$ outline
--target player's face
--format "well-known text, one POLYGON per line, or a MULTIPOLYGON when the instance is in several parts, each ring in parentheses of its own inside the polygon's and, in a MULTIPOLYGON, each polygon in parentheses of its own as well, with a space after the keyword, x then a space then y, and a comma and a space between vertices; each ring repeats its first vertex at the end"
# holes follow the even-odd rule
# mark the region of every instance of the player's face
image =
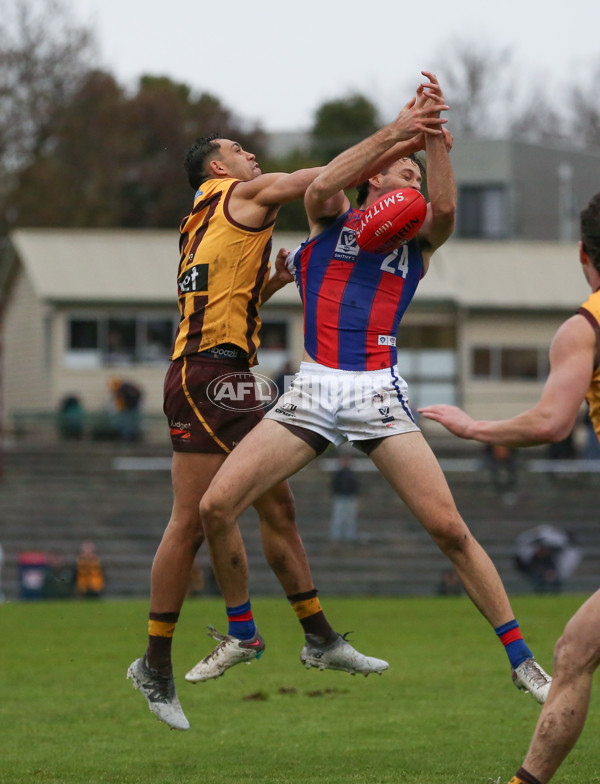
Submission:
POLYGON ((413 188, 420 191, 422 184, 422 178, 420 169, 417 163, 409 159, 401 159, 390 166, 386 173, 379 175, 381 188, 380 195, 399 188, 413 188))
POLYGON ((254 154, 244 150, 239 143, 226 139, 219 139, 220 149, 220 158, 218 162, 223 169, 225 174, 243 181, 250 181, 261 174, 261 170, 255 159, 254 154))

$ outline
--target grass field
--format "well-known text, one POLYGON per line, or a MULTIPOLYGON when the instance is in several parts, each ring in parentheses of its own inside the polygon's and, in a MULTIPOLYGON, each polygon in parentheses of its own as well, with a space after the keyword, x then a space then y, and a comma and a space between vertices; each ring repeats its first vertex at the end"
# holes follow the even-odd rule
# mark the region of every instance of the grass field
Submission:
MULTIPOLYGON (((212 648, 204 628, 209 621, 222 628, 225 613, 219 600, 188 600, 173 644, 178 693, 192 728, 186 733, 171 731, 150 713, 145 700, 125 679, 126 666, 145 649, 147 601, 49 602, 1 605, 0 784, 213 784, 247 782, 342 784, 485 784, 489 776, 507 782, 521 763, 539 712, 538 704, 512 686, 506 656, 489 627, 466 598, 324 600, 324 607, 338 631, 356 630, 352 637, 360 650, 387 659, 392 667, 382 676, 365 677, 304 669, 298 661, 303 634, 284 599, 255 599, 252 605, 268 647, 260 661, 234 668, 218 681, 195 685, 187 684, 182 675, 212 648)), ((512 603, 526 638, 542 664, 550 671, 554 642, 583 597, 516 597, 512 603)), ((554 780, 563 784, 600 783, 599 713, 593 703, 582 739, 554 780)))

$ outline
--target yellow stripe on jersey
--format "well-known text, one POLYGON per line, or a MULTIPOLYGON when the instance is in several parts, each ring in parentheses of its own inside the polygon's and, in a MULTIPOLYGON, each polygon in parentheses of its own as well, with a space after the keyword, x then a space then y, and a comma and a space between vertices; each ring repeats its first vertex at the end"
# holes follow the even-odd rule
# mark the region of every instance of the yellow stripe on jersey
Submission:
POLYGON ((578 312, 585 311, 585 315, 595 328, 597 341, 596 348, 594 371, 589 389, 586 398, 589 404, 590 414, 596 435, 600 442, 600 290, 596 290, 583 304, 578 312))
POLYGON ((233 219, 229 211, 229 203, 232 192, 240 181, 228 178, 209 180, 202 184, 196 195, 192 212, 182 221, 180 243, 181 256, 178 274, 178 290, 181 319, 175 341, 172 359, 202 351, 223 343, 233 344, 248 352, 250 364, 254 364, 259 342, 260 319, 258 315, 261 293, 269 278, 271 242, 273 223, 259 229, 244 226, 233 219))

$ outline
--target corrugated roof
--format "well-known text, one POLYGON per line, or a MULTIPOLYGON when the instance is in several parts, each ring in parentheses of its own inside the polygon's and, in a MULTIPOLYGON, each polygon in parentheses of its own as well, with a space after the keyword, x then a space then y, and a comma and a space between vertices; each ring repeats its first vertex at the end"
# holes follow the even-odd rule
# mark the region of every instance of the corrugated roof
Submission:
MULTIPOLYGON (((176 296, 176 276, 179 259, 177 230, 65 230, 21 229, 10 235, 16 250, 38 296, 43 300, 77 302, 95 301, 172 304, 176 296)), ((434 255, 429 272, 419 288, 415 301, 424 304, 445 301, 468 307, 552 309, 570 309, 580 303, 589 292, 579 265, 577 243, 473 241, 450 240, 434 255)), ((281 247, 291 250, 305 238, 304 234, 275 232, 273 239, 274 253, 281 247)), ((298 295, 292 285, 275 294, 273 303, 298 303, 298 295)))

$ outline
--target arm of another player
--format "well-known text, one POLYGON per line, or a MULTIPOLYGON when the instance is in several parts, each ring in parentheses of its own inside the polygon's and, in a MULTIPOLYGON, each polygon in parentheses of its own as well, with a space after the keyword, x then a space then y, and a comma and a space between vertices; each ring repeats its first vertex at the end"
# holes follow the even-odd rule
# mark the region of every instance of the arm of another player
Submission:
MULTIPOLYGON (((450 132, 437 136, 426 135, 425 144, 427 163, 427 186, 429 198, 428 212, 423 225, 418 235, 421 242, 425 272, 427 272, 431 256, 451 235, 454 230, 457 198, 457 190, 449 153, 452 147, 453 138, 450 132)), ((431 82, 439 86, 436 75, 425 71, 431 82)), ((443 96, 440 89, 441 101, 443 96)))
POLYGON ((305 205, 312 232, 324 218, 331 218, 340 214, 348 208, 349 202, 342 189, 359 183, 380 171, 381 164, 400 158, 402 149, 409 151, 414 148, 410 145, 401 148, 398 143, 404 144, 420 134, 431 135, 441 135, 441 126, 447 121, 438 115, 447 108, 439 96, 436 84, 421 84, 417 91, 417 96, 407 103, 394 121, 356 145, 343 152, 327 165, 309 187, 305 196, 305 205))
POLYGON ((584 317, 576 314, 561 326, 555 336, 550 351, 551 369, 539 402, 532 408, 510 419, 493 421, 475 421, 459 408, 440 404, 419 409, 420 414, 441 424, 457 436, 482 442, 515 447, 531 446, 560 441, 567 437, 573 428, 580 408, 590 384, 593 372, 596 341, 594 330, 584 317))
POLYGON ((290 253, 285 249, 281 248, 278 253, 275 260, 275 272, 264 287, 261 297, 261 305, 265 303, 274 293, 289 283, 293 282, 294 278, 287 265, 287 260, 290 253))

